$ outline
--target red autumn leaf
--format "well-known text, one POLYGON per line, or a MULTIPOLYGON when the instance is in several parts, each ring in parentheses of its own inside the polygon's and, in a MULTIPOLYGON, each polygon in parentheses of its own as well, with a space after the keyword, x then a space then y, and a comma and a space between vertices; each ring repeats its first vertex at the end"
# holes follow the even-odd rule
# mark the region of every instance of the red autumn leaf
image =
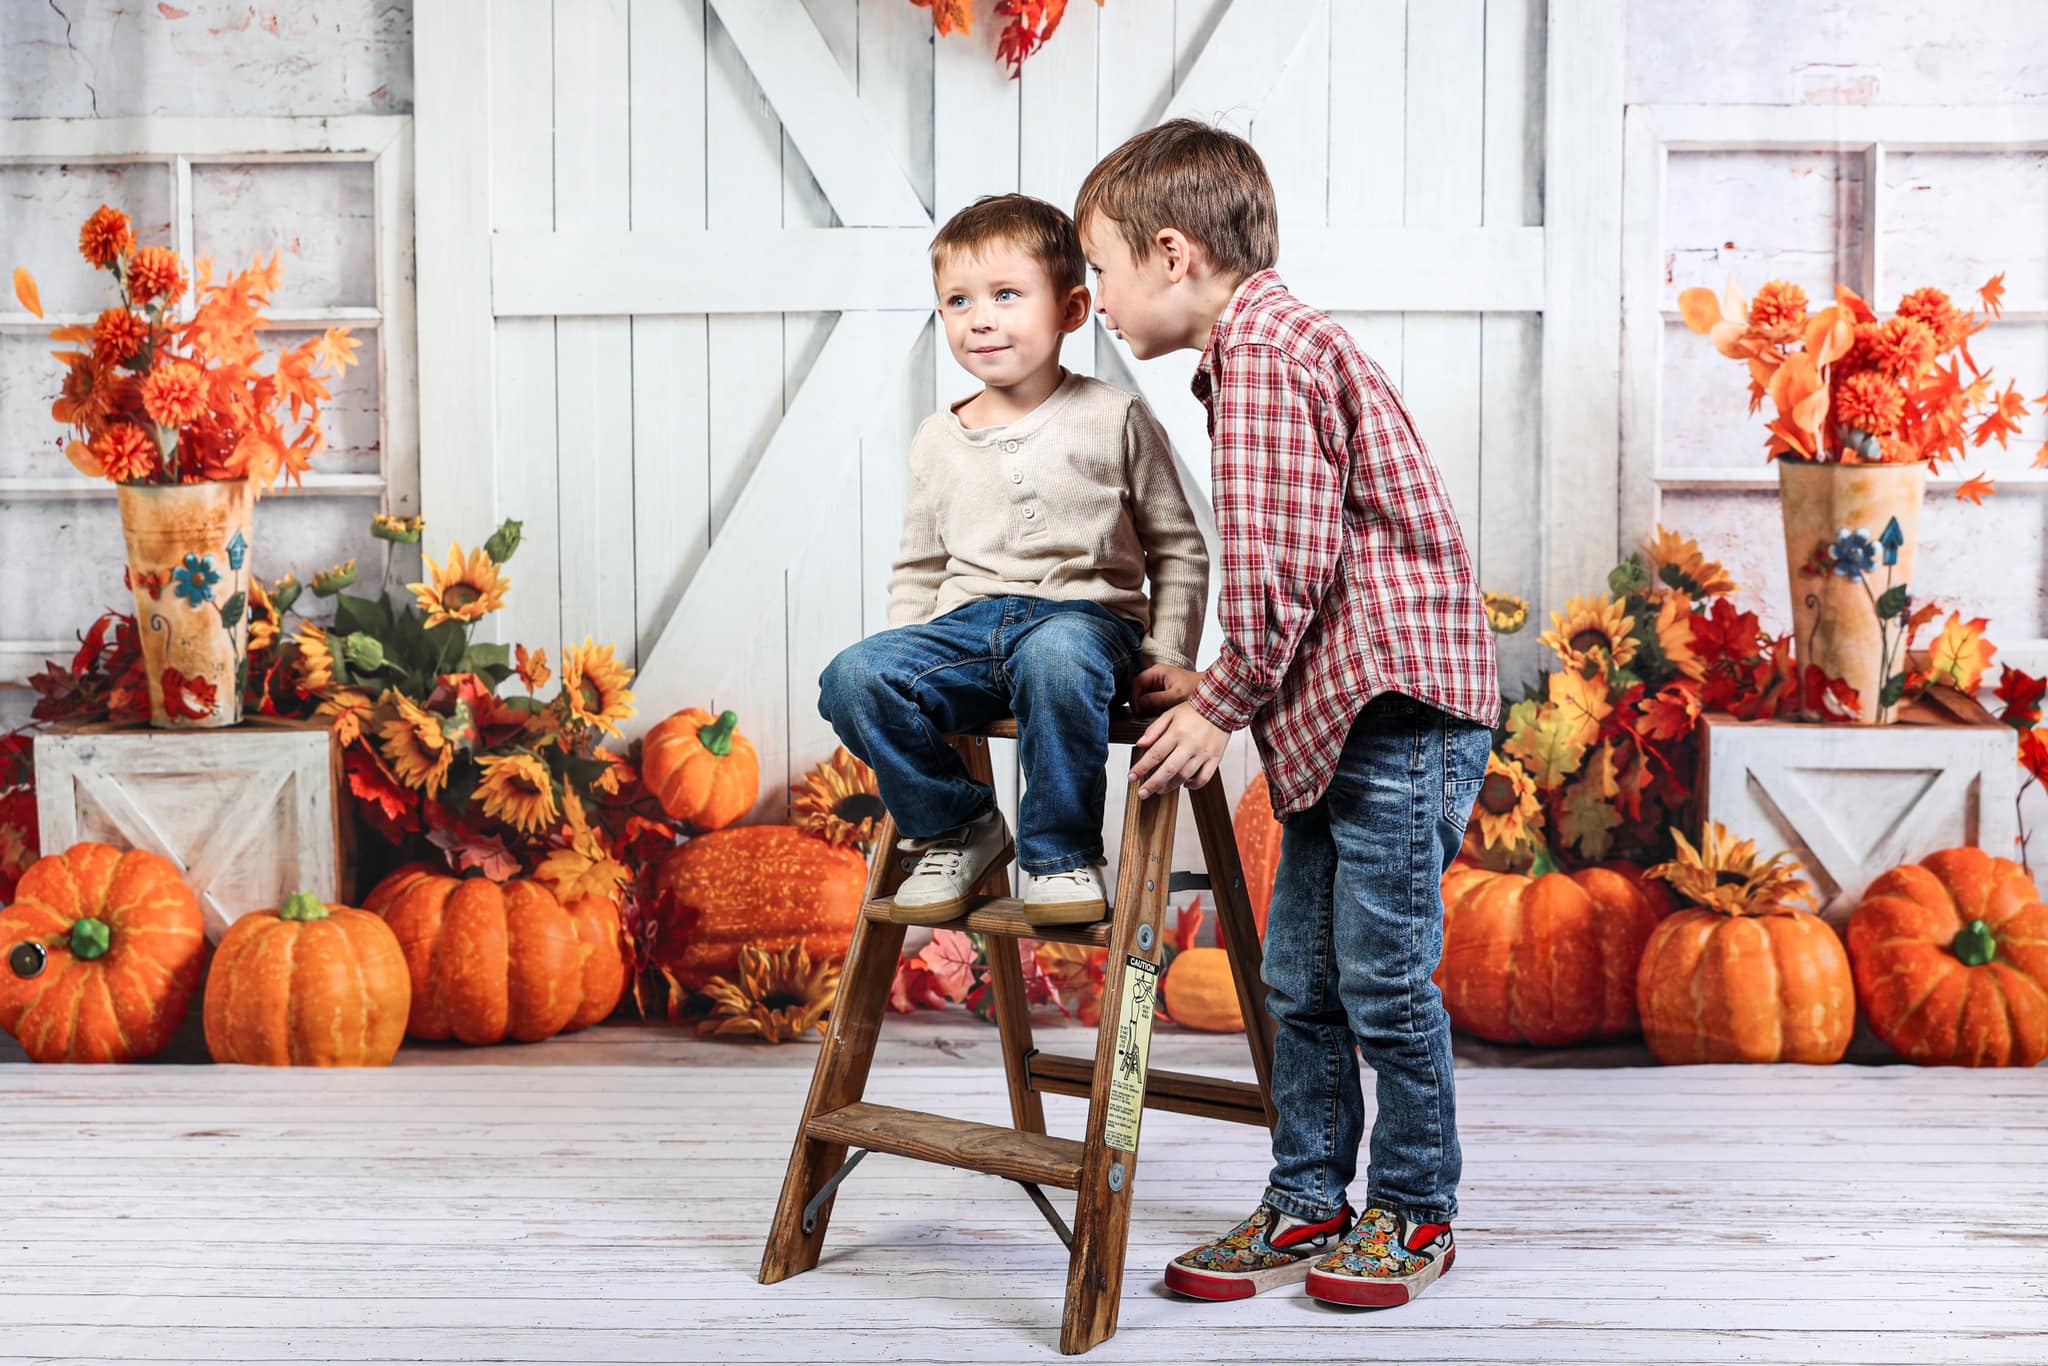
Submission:
POLYGON ((1183 952, 1195 946, 1205 915, 1200 898, 1197 898, 1180 911, 1176 921, 1174 943, 1176 952, 1183 952))
POLYGON ((1972 477, 1957 489, 1956 496, 1958 500, 1969 501, 1981 507, 1984 498, 1996 492, 1996 483, 1981 473, 1972 477))
POLYGON ((1700 689, 1688 681, 1668 684, 1654 697, 1645 699, 1639 707, 1643 720, 1641 734, 1648 739, 1666 741, 1681 739, 1693 732, 1702 704, 1700 689))
POLYGON ((2038 726, 2042 718, 2042 705, 2044 694, 2048 694, 2048 679, 2037 678, 2007 665, 2002 667, 2000 682, 1995 695, 2004 705, 1999 719, 2022 730, 2038 726))
POLYGON ((361 803, 362 814, 379 833, 394 844, 402 842, 403 837, 420 829, 417 796, 395 779, 381 759, 363 743, 359 742, 346 749, 344 766, 351 791, 361 803))
POLYGON ((1804 672, 1803 700, 1807 710, 1834 721, 1854 721, 1860 718, 1861 705, 1859 692, 1844 679, 1832 678, 1817 666, 1807 665, 1804 672))
POLYGON ((2020 761, 2036 781, 2048 787, 2048 729, 2035 729, 2022 734, 2020 741, 2020 761))
POLYGON ((1738 611, 1728 598, 1715 598, 1710 611, 1694 613, 1691 624, 1695 651, 1702 660, 1709 664, 1724 660, 1738 662, 1750 659, 1759 653, 1761 636, 1759 620, 1754 613, 1738 611))

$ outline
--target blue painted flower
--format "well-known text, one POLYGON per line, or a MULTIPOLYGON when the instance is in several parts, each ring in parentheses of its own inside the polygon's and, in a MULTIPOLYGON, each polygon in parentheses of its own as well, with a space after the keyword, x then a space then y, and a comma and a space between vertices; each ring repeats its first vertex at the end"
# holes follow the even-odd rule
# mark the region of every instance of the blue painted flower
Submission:
POLYGON ((1859 582, 1876 567, 1877 545, 1865 531, 1842 528, 1829 550, 1833 573, 1859 582))
POLYGON ((172 571, 176 594, 187 601, 191 607, 197 608, 212 600, 214 586, 222 577, 214 566, 212 557, 188 553, 183 563, 172 571))

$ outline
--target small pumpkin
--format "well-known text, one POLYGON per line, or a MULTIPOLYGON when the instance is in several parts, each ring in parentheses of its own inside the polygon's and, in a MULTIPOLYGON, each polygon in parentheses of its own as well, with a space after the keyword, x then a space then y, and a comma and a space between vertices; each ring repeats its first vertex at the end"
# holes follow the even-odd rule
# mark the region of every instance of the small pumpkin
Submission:
POLYGON ((1874 1033, 1903 1057, 1920 1065, 2033 1066, 2048 1058, 2048 912, 2032 879, 2020 865, 1971 846, 1943 851, 1887 872, 1870 885, 1847 925, 1847 947, 1859 999, 1874 1033))
POLYGON ((647 733, 642 750, 641 771, 643 782, 669 816, 704 831, 720 830, 750 812, 759 794, 759 760, 753 744, 737 730, 737 715, 728 709, 715 718, 701 709, 688 709, 670 716, 647 733))
POLYGON ((351 1067, 388 1065, 403 1041, 412 998, 407 962, 394 933, 383 919, 367 911, 323 902, 301 891, 275 910, 259 911, 239 918, 222 938, 206 982, 203 1016, 207 1046, 215 1062, 279 1066, 351 1067))
POLYGON ((412 996, 407 1033, 420 1040, 457 1039, 471 1045, 540 1040, 602 1020, 616 1007, 626 983, 616 906, 600 898, 583 898, 565 907, 543 883, 525 880, 456 879, 413 865, 391 875, 366 898, 365 909, 381 916, 396 936, 409 968, 412 996))
POLYGON ((1460 859, 1444 875, 1441 885, 1445 914, 1443 955, 1435 976, 1455 1029, 1493 1042, 1554 1046, 1631 1037, 1641 1029, 1636 997, 1637 973, 1643 950, 1670 899, 1661 887, 1653 895, 1628 868, 1590 868, 1571 873, 1544 871, 1535 876, 1491 871, 1460 859))
POLYGON ((1837 933, 1809 909, 1813 894, 1786 853, 1759 861, 1752 842, 1737 844, 1724 828, 1711 822, 1697 850, 1677 831, 1678 859, 1650 870, 1694 903, 1660 922, 1644 950, 1636 985, 1645 1041, 1664 1063, 1834 1063, 1845 1053, 1855 1028, 1855 995, 1848 959, 1837 933))
POLYGON ((1220 947, 1195 947, 1179 951, 1168 968, 1162 986, 1167 1012, 1175 1023, 1206 1032, 1244 1032, 1245 1024, 1228 953, 1220 947))
POLYGON ((699 992, 714 977, 738 978, 741 947, 751 945, 775 955, 800 942, 815 963, 842 961, 865 896, 867 864, 856 850, 830 845, 788 826, 751 826, 699 836, 666 857, 655 872, 651 898, 655 927, 651 961, 668 972, 686 991, 699 992))
POLYGON ((0 912, 0 1028, 16 1038, 32 1061, 124 1063, 150 1057, 164 1050, 176 1033, 202 980, 206 952, 205 921, 197 899, 168 860, 143 850, 122 851, 97 843, 83 843, 37 861, 21 876, 13 904, 0 912))
POLYGON ((1265 936, 1278 873, 1284 827, 1274 814, 1266 776, 1262 771, 1245 789, 1233 814, 1233 827, 1256 929, 1262 941, 1265 936))

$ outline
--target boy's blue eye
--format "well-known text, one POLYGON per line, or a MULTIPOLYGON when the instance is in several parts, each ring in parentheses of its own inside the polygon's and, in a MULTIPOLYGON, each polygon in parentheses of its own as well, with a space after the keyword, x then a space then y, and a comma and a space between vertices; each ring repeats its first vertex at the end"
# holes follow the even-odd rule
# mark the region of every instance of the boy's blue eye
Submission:
POLYGON ((955 295, 950 297, 945 300, 946 307, 951 308, 955 308, 965 304, 966 301, 964 296, 955 295))
POLYGON ((1005 289, 998 291, 996 297, 999 301, 1007 297, 1014 298, 1019 296, 1018 291, 1010 289, 1005 289))

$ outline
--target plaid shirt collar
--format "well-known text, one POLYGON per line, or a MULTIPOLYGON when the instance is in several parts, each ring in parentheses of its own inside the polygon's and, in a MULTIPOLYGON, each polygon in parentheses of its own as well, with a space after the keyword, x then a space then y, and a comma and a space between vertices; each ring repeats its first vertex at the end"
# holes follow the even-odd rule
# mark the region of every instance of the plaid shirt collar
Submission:
POLYGON ((1269 268, 1255 273, 1240 281, 1214 325, 1208 342, 1191 383, 1192 392, 1206 407, 1213 393, 1214 379, 1228 335, 1243 314, 1264 298, 1286 290, 1276 271, 1269 268))

